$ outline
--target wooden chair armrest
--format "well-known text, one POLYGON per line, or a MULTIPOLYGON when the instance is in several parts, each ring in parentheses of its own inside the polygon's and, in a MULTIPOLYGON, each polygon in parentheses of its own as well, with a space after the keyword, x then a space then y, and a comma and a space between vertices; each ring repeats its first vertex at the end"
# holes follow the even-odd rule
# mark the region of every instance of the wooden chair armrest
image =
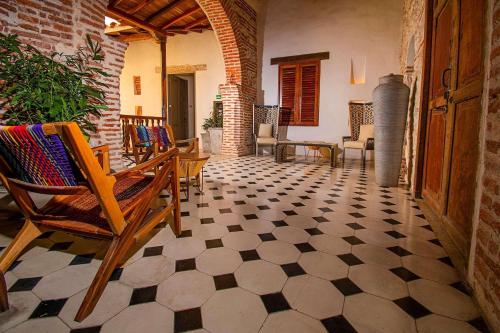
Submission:
POLYGON ((169 159, 178 155, 179 151, 177 148, 170 148, 167 152, 161 153, 149 160, 129 169, 121 171, 117 173, 113 174, 113 176, 118 177, 122 176, 130 172, 139 171, 143 173, 150 171, 156 168, 169 159))
POLYGON ((97 158, 100 165, 108 176, 110 173, 110 166, 109 149, 109 145, 103 145, 91 148, 94 154, 97 158))
POLYGON ((177 140, 176 141, 176 145, 186 143, 188 144, 186 149, 185 152, 188 153, 195 151, 193 152, 198 152, 199 150, 199 138, 189 138, 191 139, 177 140))

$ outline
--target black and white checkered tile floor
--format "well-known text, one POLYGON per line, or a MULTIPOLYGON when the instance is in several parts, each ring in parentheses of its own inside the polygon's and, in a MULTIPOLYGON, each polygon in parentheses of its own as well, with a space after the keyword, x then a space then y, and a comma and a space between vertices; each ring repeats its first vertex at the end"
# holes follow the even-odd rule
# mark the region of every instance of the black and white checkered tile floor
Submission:
MULTIPOLYGON (((205 169, 205 195, 192 195, 190 201, 182 203, 183 234, 177 239, 168 227, 162 227, 123 267, 116 270, 94 312, 81 324, 72 320, 97 269, 105 249, 106 243, 56 233, 44 234, 13 266, 6 275, 12 309, 0 316, 0 330, 12 332, 180 332, 195 330, 202 332, 467 332, 487 331, 478 310, 462 284, 449 258, 416 204, 405 189, 397 188, 381 188, 374 183, 373 168, 359 169, 359 161, 349 162, 344 168, 332 169, 325 165, 292 163, 277 164, 269 157, 245 157, 210 161, 205 169)), ((0 234, 0 247, 7 246, 11 239, 0 234)))

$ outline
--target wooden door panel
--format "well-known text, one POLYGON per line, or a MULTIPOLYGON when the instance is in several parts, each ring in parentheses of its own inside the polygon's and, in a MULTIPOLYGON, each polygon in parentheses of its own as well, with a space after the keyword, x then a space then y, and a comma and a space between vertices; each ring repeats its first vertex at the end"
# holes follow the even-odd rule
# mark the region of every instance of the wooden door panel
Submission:
POLYGON ((316 120, 317 120, 319 87, 319 65, 315 63, 316 64, 305 64, 300 66, 301 76, 301 91, 300 102, 301 104, 300 125, 317 125, 316 120))
POLYGON ((458 44, 459 48, 458 63, 458 73, 457 88, 459 89, 475 80, 480 75, 482 66, 483 50, 482 38, 483 20, 483 0, 465 0, 461 1, 460 35, 458 44))
POLYGON ((433 55, 431 65, 431 100, 443 95, 447 89, 442 84, 442 75, 445 70, 450 67, 452 39, 453 34, 452 25, 452 0, 448 0, 444 5, 435 19, 435 32, 433 40, 433 55))
POLYGON ((455 105, 455 121, 453 134, 454 140, 452 148, 451 161, 451 168, 450 175, 447 213, 448 219, 452 221, 454 228, 467 239, 470 239, 472 228, 472 220, 474 208, 474 202, 476 183, 477 164, 479 156, 479 139, 478 135, 479 131, 481 110, 481 102, 479 97, 477 97, 455 105))
POLYGON ((442 112, 434 111, 430 116, 427 141, 427 145, 426 168, 425 172, 424 195, 426 198, 432 201, 431 203, 434 207, 439 209, 441 206, 442 180, 443 162, 445 149, 444 144, 446 133, 446 113, 442 112))

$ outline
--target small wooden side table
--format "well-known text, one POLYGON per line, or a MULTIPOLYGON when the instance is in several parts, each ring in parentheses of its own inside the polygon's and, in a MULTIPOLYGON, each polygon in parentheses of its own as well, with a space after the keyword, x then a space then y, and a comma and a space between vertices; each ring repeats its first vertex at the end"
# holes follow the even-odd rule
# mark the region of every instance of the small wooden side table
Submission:
POLYGON ((184 177, 186 180, 186 196, 189 201, 189 197, 190 177, 196 177, 199 192, 203 194, 203 168, 205 164, 210 157, 210 155, 202 152, 192 152, 188 153, 179 153, 180 170, 179 171, 180 177, 184 177))

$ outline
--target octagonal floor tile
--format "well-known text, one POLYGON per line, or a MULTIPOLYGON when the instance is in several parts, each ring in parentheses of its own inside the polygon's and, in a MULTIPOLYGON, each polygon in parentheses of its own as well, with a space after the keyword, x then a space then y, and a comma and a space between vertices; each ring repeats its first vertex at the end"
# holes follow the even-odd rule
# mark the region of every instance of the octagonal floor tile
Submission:
POLYGON ((175 272, 175 260, 160 255, 160 256, 148 257, 142 258, 130 265, 125 267, 121 276, 120 281, 134 288, 151 286, 152 285, 156 285, 163 281, 175 272))
POLYGON ((203 327, 212 332, 230 333, 234 332, 249 333, 257 332, 266 318, 267 314, 266 310, 259 296, 253 294, 240 288, 233 288, 217 291, 202 307, 203 327))
POLYGON ((128 306, 133 289, 121 283, 113 282, 112 283, 108 283, 93 312, 81 322, 74 321, 74 318, 86 294, 87 289, 69 298, 58 316, 68 325, 72 328, 88 327, 93 326, 99 326, 116 315, 128 306))
POLYGON ((281 290, 287 278, 281 267, 263 260, 255 260, 253 261, 248 261, 242 264, 235 273, 235 277, 239 286, 256 294, 261 295, 274 293, 281 290))
POLYGON ((338 222, 325 222, 319 224, 318 229, 322 231, 323 233, 334 236, 339 237, 346 237, 354 235, 354 230, 348 226, 342 223, 338 222))
POLYGON ((234 213, 231 213, 221 214, 214 217, 214 222, 221 225, 225 226, 238 224, 242 223, 245 219, 244 218, 241 214, 239 214, 232 212, 234 213))
POLYGON ((241 264, 243 262, 240 254, 236 251, 229 248, 221 247, 209 249, 204 252, 196 258, 196 265, 199 270, 213 276, 225 274, 229 273, 233 273, 241 264))
POLYGON ((392 252, 384 248, 375 245, 367 244, 361 244, 359 245, 353 246, 352 251, 353 254, 364 262, 366 263, 379 265, 383 267, 389 268, 393 268, 401 266, 401 260, 399 256, 392 252))
POLYGON ((201 253, 206 249, 205 242, 200 239, 192 237, 184 237, 175 239, 169 242, 165 246, 163 250, 163 255, 173 259, 178 260, 193 258, 197 256, 201 253))
POLYGON ((417 333, 414 319, 393 302, 376 296, 365 293, 361 293, 355 295, 346 297, 344 305, 343 315, 358 332, 411 333, 417 333))
POLYGON ((465 333, 477 333, 478 331, 472 326, 466 322, 445 317, 433 314, 417 319, 416 324, 417 322, 418 333, 435 333, 442 332, 465 333))
POLYGON ((285 222, 290 226, 302 229, 315 228, 318 224, 318 222, 311 217, 307 216, 299 215, 292 215, 286 217, 285 222))
POLYGON ((310 236, 304 229, 288 226, 276 228, 273 232, 273 235, 279 240, 287 242, 292 244, 303 243, 307 242, 310 236))
POLYGON ((320 321, 293 310, 289 310, 270 314, 266 320, 260 332, 263 333, 273 333, 282 332, 293 333, 318 332, 316 333, 326 332, 325 328, 320 321))
POLYGON ((383 232, 374 230, 366 229, 356 230, 355 235, 357 237, 363 241, 368 244, 374 245, 382 247, 387 247, 396 246, 398 243, 396 239, 383 232))
POLYGON ((260 238, 255 234, 244 231, 238 232, 231 232, 223 237, 222 240, 224 246, 231 248, 238 251, 251 250, 257 248, 261 242, 260 238))
POLYGON ((450 286, 437 283, 433 281, 422 279, 411 281, 408 285, 411 296, 428 309, 434 313, 443 315, 451 318, 468 321, 474 319, 480 315, 471 298, 458 290, 450 286))
POLYGON ((331 282, 308 275, 302 275, 288 279, 283 289, 283 293, 292 308, 319 320, 333 316, 338 315, 342 312, 342 307, 344 300, 344 296, 335 288, 331 282))
POLYGON ((13 272, 17 277, 22 278, 27 278, 31 277, 44 276, 61 269, 69 265, 69 263, 73 260, 74 256, 73 254, 56 251, 49 251, 23 261, 18 265, 14 268, 13 272))
POLYGON ((408 256, 402 257, 403 266, 419 276, 425 279, 432 280, 444 284, 451 284, 460 281, 460 278, 456 269, 438 260, 415 255, 410 255, 408 256))
POLYGON ((105 333, 110 333, 119 332, 123 333, 152 332, 173 332, 174 326, 174 315, 172 311, 165 307, 155 302, 149 302, 128 307, 103 325, 100 332, 105 333))
POLYGON ((67 333, 71 331, 59 318, 55 317, 47 317, 49 318, 44 318, 32 320, 27 321, 5 332, 14 333, 42 332, 59 333, 67 333))
POLYGON ((174 311, 178 311, 200 307, 215 292, 215 288, 213 278, 203 273, 194 270, 175 273, 159 285, 157 290, 156 301, 168 307, 174 311))
POLYGON ((33 312, 40 302, 39 298, 31 292, 27 291, 21 292, 9 293, 8 297, 9 305, 9 310, 4 312, 0 313, 0 331, 4 331, 10 328, 15 326, 29 318, 29 317, 33 312))
POLYGON ((297 262, 300 255, 300 251, 293 245, 288 243, 276 240, 262 243, 257 249, 259 256, 263 259, 279 265, 295 262, 297 262))
POLYGON ((344 240, 342 238, 326 234, 317 235, 313 236, 309 239, 309 242, 313 247, 319 251, 325 252, 334 255, 349 253, 351 250, 351 245, 344 240))
POLYGON ((212 223, 208 224, 201 224, 197 226, 192 229, 192 236, 203 240, 215 239, 219 239, 221 238, 228 233, 228 232, 227 228, 221 225, 215 223, 212 223))
POLYGON ((409 251, 414 254, 435 259, 443 257, 447 255, 443 248, 427 241, 422 240, 412 237, 407 237, 399 240, 399 246, 409 251))
POLYGON ((256 234, 271 233, 275 227, 272 223, 266 220, 261 219, 259 220, 254 220, 242 222, 241 225, 244 231, 256 234))
POLYGON ((369 264, 364 264, 351 267, 349 271, 349 278, 360 288, 364 291, 371 294, 393 300, 408 296, 408 289, 406 284, 404 281, 387 269, 380 266, 369 264))
POLYGON ((301 267, 309 274, 328 280, 334 280, 346 277, 348 270, 348 266, 340 259, 336 256, 326 253, 317 251, 313 251, 302 254, 298 262, 301 267))

